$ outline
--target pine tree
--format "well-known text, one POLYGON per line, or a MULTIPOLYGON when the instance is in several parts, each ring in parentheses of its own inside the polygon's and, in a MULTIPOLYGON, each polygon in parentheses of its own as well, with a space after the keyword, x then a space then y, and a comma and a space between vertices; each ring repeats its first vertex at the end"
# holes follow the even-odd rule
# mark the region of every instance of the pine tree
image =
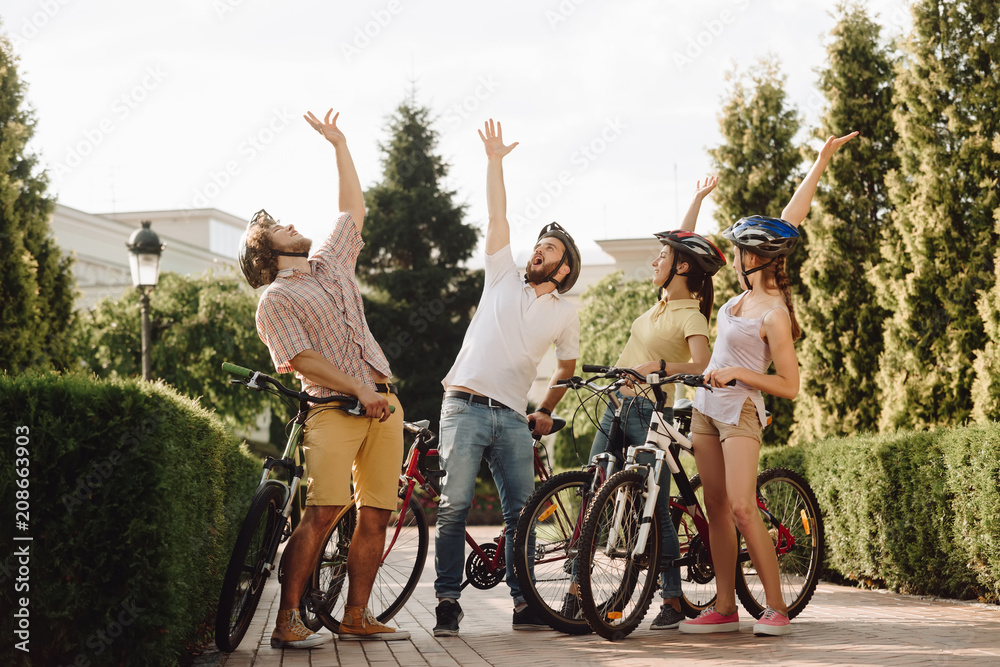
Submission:
POLYGON ((896 209, 883 234, 878 294, 882 305, 894 313, 886 324, 878 384, 882 391, 881 428, 923 427, 961 423, 969 417, 972 407, 973 359, 988 341, 976 299, 994 285, 996 226, 1000 156, 991 145, 1000 131, 1000 6, 991 0, 920 0, 912 5, 913 28, 904 45, 905 56, 895 84, 898 168, 888 179, 890 199, 896 209))
MULTIPOLYGON (((708 152, 720 181, 712 196, 716 204, 715 218, 722 230, 743 217, 756 214, 778 217, 794 192, 802 157, 792 140, 801 125, 797 111, 786 104, 785 81, 774 58, 761 59, 743 77, 734 71, 728 75, 729 87, 718 119, 724 143, 708 152)), ((766 401, 773 418, 772 426, 764 431, 764 443, 782 444, 788 441, 792 418, 792 401, 767 396, 766 401)), ((739 291, 736 273, 730 266, 719 272, 714 279, 716 310, 739 291)), ((806 252, 804 233, 795 251, 788 257, 787 268, 794 292, 799 289, 798 269, 806 252)), ((712 237, 721 243, 720 248, 731 258, 731 243, 712 237)))
POLYGON ((61 253, 50 233, 49 220, 55 202, 46 195, 47 177, 38 167, 36 157, 28 152, 26 147, 34 133, 36 120, 24 101, 25 88, 17 73, 17 59, 6 36, 0 34, 0 249, 0 370, 20 372, 30 369, 66 368, 70 363, 70 333, 72 325, 75 284, 70 270, 71 260, 61 253))
POLYGON ((799 302, 797 314, 805 336, 798 349, 802 384, 795 402, 794 441, 799 442, 860 431, 877 430, 881 400, 875 380, 882 347, 882 324, 888 313, 876 303, 875 287, 866 276, 880 260, 878 241, 881 227, 886 223, 891 210, 884 181, 886 173, 899 166, 893 150, 897 135, 892 117, 893 54, 880 38, 881 29, 861 5, 842 5, 827 51, 827 65, 820 73, 818 87, 827 96, 827 108, 815 135, 819 140, 857 130, 861 134, 836 154, 831 160, 817 190, 808 227, 810 238, 809 254, 801 268, 801 277, 810 298, 799 302))
POLYGON ((483 287, 482 271, 469 271, 460 265, 470 258, 477 244, 478 230, 464 222, 465 206, 454 203, 455 193, 442 187, 449 167, 435 151, 438 136, 431 123, 429 109, 418 105, 412 94, 401 103, 389 121, 390 138, 381 145, 383 180, 365 193, 367 212, 363 236, 367 244, 358 259, 358 275, 366 290, 366 314, 374 337, 381 343, 399 384, 404 408, 411 418, 437 420, 443 391, 441 381, 455 360, 483 287))

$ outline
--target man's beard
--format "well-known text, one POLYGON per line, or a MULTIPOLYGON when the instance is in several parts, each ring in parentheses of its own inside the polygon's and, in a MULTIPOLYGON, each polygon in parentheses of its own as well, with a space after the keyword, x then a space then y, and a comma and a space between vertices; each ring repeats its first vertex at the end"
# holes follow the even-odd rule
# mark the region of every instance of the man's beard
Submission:
POLYGON ((540 284, 545 281, 548 276, 557 268, 558 264, 543 264, 533 265, 530 260, 525 270, 525 278, 528 283, 540 284))
POLYGON ((290 243, 288 247, 283 250, 286 252, 302 253, 303 252, 307 253, 311 250, 312 240, 304 237, 302 237, 290 243))

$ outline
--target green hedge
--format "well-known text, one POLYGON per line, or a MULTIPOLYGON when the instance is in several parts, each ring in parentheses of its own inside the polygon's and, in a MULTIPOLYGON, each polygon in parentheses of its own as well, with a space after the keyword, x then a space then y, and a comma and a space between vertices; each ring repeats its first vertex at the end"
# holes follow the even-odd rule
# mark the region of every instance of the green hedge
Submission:
POLYGON ((827 547, 827 566, 849 579, 902 592, 1000 602, 1000 424, 995 423, 925 432, 903 432, 832 439, 799 447, 771 448, 762 453, 761 468, 784 465, 804 472, 814 490, 823 512, 827 547))
POLYGON ((50 374, 15 377, 0 374, 0 432, 4 433, 0 457, 0 487, 4 488, 5 525, 14 528, 16 469, 28 467, 30 514, 29 528, 14 535, 31 535, 33 541, 4 540, 15 549, 30 545, 29 591, 16 592, 10 580, 18 574, 17 558, 8 557, 0 574, 0 600, 5 610, 19 610, 21 596, 29 599, 30 655, 15 649, 18 620, 7 611, 0 622, 2 653, 22 665, 172 665, 182 658, 188 645, 207 639, 229 552, 257 479, 259 465, 242 450, 238 439, 212 414, 163 385, 50 374), (17 435, 27 427, 27 452, 17 452, 17 435), (27 453, 27 466, 14 458, 27 453))

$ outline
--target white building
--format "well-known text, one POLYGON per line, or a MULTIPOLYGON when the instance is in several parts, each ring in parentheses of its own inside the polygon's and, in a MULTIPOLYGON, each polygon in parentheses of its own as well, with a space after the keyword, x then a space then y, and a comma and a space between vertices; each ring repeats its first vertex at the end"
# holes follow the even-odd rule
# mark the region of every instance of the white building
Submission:
POLYGON ((75 258, 73 270, 79 292, 77 308, 90 308, 104 297, 117 297, 132 286, 126 242, 143 220, 152 221, 151 227, 165 245, 161 258, 161 272, 169 271, 184 275, 200 274, 209 269, 236 265, 236 247, 247 221, 216 209, 145 211, 92 215, 57 203, 52 215, 51 229, 57 243, 62 250, 75 258))

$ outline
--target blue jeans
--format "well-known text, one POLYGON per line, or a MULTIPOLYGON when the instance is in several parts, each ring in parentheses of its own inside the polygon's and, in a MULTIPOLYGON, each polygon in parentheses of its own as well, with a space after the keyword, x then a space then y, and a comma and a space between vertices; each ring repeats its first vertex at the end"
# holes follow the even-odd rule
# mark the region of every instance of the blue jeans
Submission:
POLYGON ((434 585, 437 598, 459 599, 464 574, 466 521, 474 496, 476 476, 484 455, 497 486, 505 523, 505 546, 506 578, 515 606, 524 602, 513 570, 513 554, 515 530, 520 512, 534 488, 533 448, 526 417, 506 408, 491 407, 456 398, 445 398, 442 407, 438 448, 444 475, 436 529, 435 562, 437 577, 434 585))
MULTIPOLYGON (((623 405, 620 418, 622 428, 624 435, 624 455, 628 447, 645 443, 654 406, 652 402, 641 396, 631 397, 615 392, 623 405)), ((669 513, 669 502, 671 478, 669 467, 664 465, 659 479, 660 491, 657 498, 657 507, 661 520, 661 558, 680 558, 679 541, 669 513)), ((590 454, 590 459, 606 450, 614 416, 613 409, 609 406, 602 417, 599 430, 595 438, 590 454)), ((679 569, 675 567, 661 573, 661 597, 665 599, 682 597, 679 569)), ((665 408, 665 417, 672 419, 672 408, 665 408)))

